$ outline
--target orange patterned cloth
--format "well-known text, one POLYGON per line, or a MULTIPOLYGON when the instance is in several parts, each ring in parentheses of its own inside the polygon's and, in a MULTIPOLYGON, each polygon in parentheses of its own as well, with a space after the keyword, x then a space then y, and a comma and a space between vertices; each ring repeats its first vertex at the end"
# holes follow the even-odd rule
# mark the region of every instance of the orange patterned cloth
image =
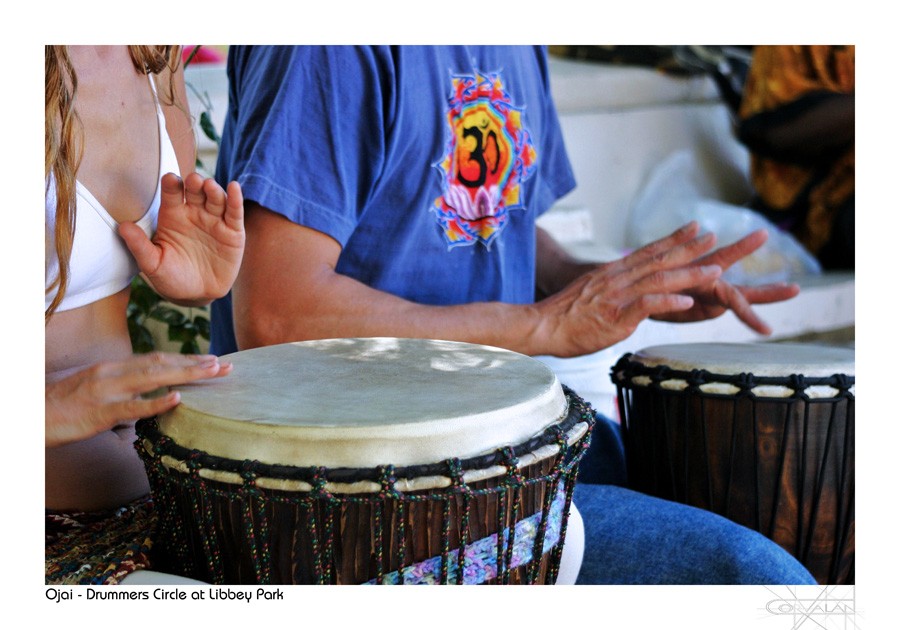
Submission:
MULTIPOLYGON (((812 253, 819 253, 832 236, 832 226, 839 208, 854 196, 855 188, 855 147, 852 142, 849 147, 826 165, 807 165, 780 161, 759 155, 752 155, 751 170, 752 182, 766 209, 776 214, 780 211, 805 213, 805 218, 791 228, 795 235, 812 253)), ((740 120, 745 121, 762 113, 773 112, 804 97, 825 94, 853 94, 855 90, 855 46, 801 46, 756 46, 745 88, 740 111, 740 120)))
POLYGON ((45 575, 47 584, 117 584, 131 572, 149 567, 149 553, 151 546, 151 536, 155 527, 156 515, 149 497, 109 511, 63 513, 46 510, 45 515, 45 575))

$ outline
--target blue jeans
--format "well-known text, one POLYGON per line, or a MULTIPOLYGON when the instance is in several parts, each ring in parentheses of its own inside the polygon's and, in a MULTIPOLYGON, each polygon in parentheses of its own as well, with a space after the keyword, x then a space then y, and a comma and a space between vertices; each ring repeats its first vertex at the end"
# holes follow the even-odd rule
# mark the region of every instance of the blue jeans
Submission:
POLYGON ((622 487, 626 481, 624 448, 618 424, 601 416, 597 418, 590 449, 582 461, 573 499, 585 523, 585 553, 576 584, 815 584, 814 578, 793 556, 765 536, 708 511, 648 496, 622 487))

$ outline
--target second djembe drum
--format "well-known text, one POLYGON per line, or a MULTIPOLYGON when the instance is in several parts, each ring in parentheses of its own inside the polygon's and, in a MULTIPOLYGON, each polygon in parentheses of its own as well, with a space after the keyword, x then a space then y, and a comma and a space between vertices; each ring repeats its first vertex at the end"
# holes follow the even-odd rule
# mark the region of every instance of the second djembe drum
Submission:
POLYGON ((612 370, 624 429, 630 484, 636 490, 712 511, 766 535, 799 559, 820 583, 847 584, 854 581, 854 410, 855 400, 854 353, 851 349, 800 344, 700 344, 657 345, 622 357, 612 370))

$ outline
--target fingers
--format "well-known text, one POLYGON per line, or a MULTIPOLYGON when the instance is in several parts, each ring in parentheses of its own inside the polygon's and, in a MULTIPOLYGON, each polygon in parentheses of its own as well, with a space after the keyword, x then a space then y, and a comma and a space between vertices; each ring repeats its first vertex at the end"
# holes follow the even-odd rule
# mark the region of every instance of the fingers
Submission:
POLYGON ((691 296, 683 294, 699 286, 714 284, 722 272, 720 267, 713 265, 708 266, 684 267, 671 270, 664 270, 651 273, 626 286, 609 296, 623 304, 619 313, 620 323, 630 328, 635 327, 646 318, 690 310, 696 302, 691 296))
POLYGON ((212 177, 204 179, 198 172, 192 172, 183 180, 173 173, 167 173, 161 180, 161 191, 163 202, 173 206, 179 206, 185 203, 196 208, 202 208, 216 216, 222 216, 225 210, 225 193, 212 177))
POLYGON ((752 306, 753 304, 778 302, 796 296, 799 292, 799 287, 795 285, 769 285, 762 287, 738 287, 725 282, 720 282, 715 285, 714 292, 714 298, 719 308, 730 309, 737 318, 754 331, 763 335, 771 335, 772 328, 757 315, 752 306))
POLYGON ((725 270, 731 267, 734 263, 751 254, 761 247, 768 240, 768 234, 766 230, 762 229, 751 233, 732 244, 721 248, 707 255, 702 261, 705 264, 716 264, 720 266, 725 270))
POLYGON ((226 204, 224 216, 224 220, 229 227, 237 231, 244 231, 244 202, 240 185, 234 181, 228 184, 226 204))
POLYGON ((205 179, 199 174, 195 172, 188 175, 185 185, 185 200, 188 205, 203 209, 212 216, 222 217, 226 210, 226 196, 225 192, 214 179, 210 178, 205 179))
MULTIPOLYGON (((623 258, 622 261, 627 267, 643 264, 697 238, 699 231, 699 224, 695 221, 691 221, 667 236, 643 246, 623 258)), ((703 238, 710 239, 708 233, 703 238)))
POLYGON ((770 327, 756 314, 751 305, 742 292, 735 286, 725 282, 721 282, 716 285, 715 290, 716 299, 721 307, 731 310, 737 318, 754 331, 764 335, 770 335, 772 331, 770 327))
POLYGON ((677 293, 713 283, 722 275, 722 269, 716 265, 705 265, 701 266, 690 266, 652 272, 643 276, 627 285, 627 290, 638 295, 648 295, 664 293, 677 293))
POLYGON ((212 178, 205 180, 202 184, 202 190, 205 197, 204 207, 208 213, 217 217, 222 217, 226 210, 226 195, 224 190, 212 178))
POLYGON ((205 181, 203 177, 198 172, 192 172, 186 178, 184 184, 184 195, 182 203, 186 203, 191 206, 202 208, 206 202, 207 195, 204 189, 205 181))
POLYGON ((153 396, 147 395, 166 387, 229 374, 234 369, 230 362, 220 361, 213 355, 182 355, 171 353, 154 353, 145 355, 135 355, 124 361, 98 364, 45 386, 45 444, 51 447, 85 439, 109 429, 117 424, 162 413, 172 408, 180 402, 180 393, 168 392, 153 396))
POLYGON ((140 270, 145 274, 153 275, 159 267, 161 260, 161 252, 140 227, 131 222, 121 222, 118 227, 118 232, 137 263, 140 270))
POLYGON ((187 177, 184 183, 184 201, 191 206, 204 209, 211 215, 222 218, 233 229, 243 229, 243 198, 241 189, 237 182, 231 182, 228 186, 227 192, 212 178, 205 179, 195 171, 187 177))
POLYGON ((177 207, 184 203, 185 185, 181 178, 174 173, 165 173, 161 179, 160 185, 161 197, 161 207, 177 207))
POLYGON ((110 407, 108 411, 114 418, 144 418, 153 416, 164 413, 172 409, 180 403, 180 393, 176 391, 172 391, 156 397, 148 398, 135 398, 112 405, 110 407))
POLYGON ((620 323, 634 328, 647 318, 666 313, 678 312, 690 309, 694 304, 694 300, 688 296, 677 294, 648 294, 642 295, 625 305, 620 311, 620 323))
POLYGON ((800 293, 800 286, 792 284, 774 284, 755 287, 741 287, 740 291, 750 303, 755 304, 773 303, 783 301, 794 297, 800 293))
POLYGON ((601 269, 602 275, 614 274, 614 282, 621 286, 631 285, 646 277, 681 268, 700 270, 700 274, 713 278, 718 276, 713 272, 719 266, 710 264, 699 265, 701 258, 715 245, 715 234, 708 233, 667 249, 658 248, 656 243, 635 252, 601 269))
POLYGON ((740 320, 753 330, 763 335, 770 335, 772 331, 771 327, 760 318, 752 308, 752 304, 779 302, 796 296, 799 292, 799 287, 793 284, 775 285, 769 285, 762 287, 736 287, 722 282, 721 297, 725 306, 731 309, 740 320))
POLYGON ((230 363, 220 362, 215 355, 184 355, 168 353, 152 353, 144 355, 137 355, 126 361, 95 366, 98 376, 104 384, 104 396, 114 400, 116 396, 129 397, 148 393, 161 388, 187 383, 203 379, 224 376, 231 372, 232 367, 230 363))

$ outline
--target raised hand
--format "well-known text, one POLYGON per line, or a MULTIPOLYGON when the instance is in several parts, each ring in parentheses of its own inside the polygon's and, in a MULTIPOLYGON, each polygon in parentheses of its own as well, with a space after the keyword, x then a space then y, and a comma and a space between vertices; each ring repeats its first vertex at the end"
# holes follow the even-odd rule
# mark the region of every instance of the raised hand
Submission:
MULTIPOLYGON (((799 287, 794 284, 771 284, 753 287, 749 286, 732 285, 719 277, 709 282, 693 287, 683 293, 693 298, 694 304, 688 309, 653 315, 653 319, 675 322, 692 322, 716 318, 729 309, 752 330, 765 335, 771 334, 771 328, 759 318, 752 308, 752 304, 772 303, 786 300, 796 296, 799 292, 799 287)), ((758 230, 730 245, 716 250, 697 261, 696 264, 715 265, 721 268, 723 273, 734 264, 754 252, 766 242, 768 235, 765 230, 758 230)))
POLYGON ((235 182, 229 183, 227 193, 212 179, 204 179, 197 173, 189 174, 183 182, 176 174, 168 173, 161 179, 161 202, 156 233, 151 241, 136 224, 126 222, 120 223, 119 232, 146 277, 155 290, 166 299, 179 304, 192 305, 204 304, 227 293, 234 281, 242 258, 245 239, 243 213, 243 200, 240 186, 235 182))
POLYGON ((675 322, 693 322, 717 317, 730 309, 750 328, 763 334, 770 334, 771 330, 754 312, 752 304, 776 302, 794 297, 800 291, 796 285, 776 284, 757 287, 734 286, 721 279, 722 273, 738 261, 756 251, 767 239, 765 231, 754 232, 733 244, 713 251, 715 235, 710 233, 700 236, 698 223, 692 222, 667 236, 647 245, 618 260, 593 266, 560 291, 536 304, 541 316, 535 337, 538 341, 538 353, 571 356, 594 352, 624 340, 647 318, 675 322))
POLYGON ((143 355, 134 355, 124 361, 99 363, 55 382, 47 382, 45 389, 45 446, 52 447, 86 439, 126 422, 162 413, 176 406, 180 400, 178 392, 169 392, 153 398, 140 397, 158 389, 203 379, 225 376, 232 371, 232 364, 220 361, 213 355, 186 355, 170 353, 151 353, 143 355))
POLYGON ((648 317, 687 310, 694 306, 694 299, 684 294, 692 288, 713 283, 723 272, 718 265, 697 263, 714 245, 714 235, 697 236, 700 227, 695 223, 690 223, 664 238, 647 245, 618 260, 597 265, 555 294, 535 304, 540 314, 536 335, 540 354, 553 354, 557 356, 577 356, 608 347, 630 336, 639 324, 648 317))

